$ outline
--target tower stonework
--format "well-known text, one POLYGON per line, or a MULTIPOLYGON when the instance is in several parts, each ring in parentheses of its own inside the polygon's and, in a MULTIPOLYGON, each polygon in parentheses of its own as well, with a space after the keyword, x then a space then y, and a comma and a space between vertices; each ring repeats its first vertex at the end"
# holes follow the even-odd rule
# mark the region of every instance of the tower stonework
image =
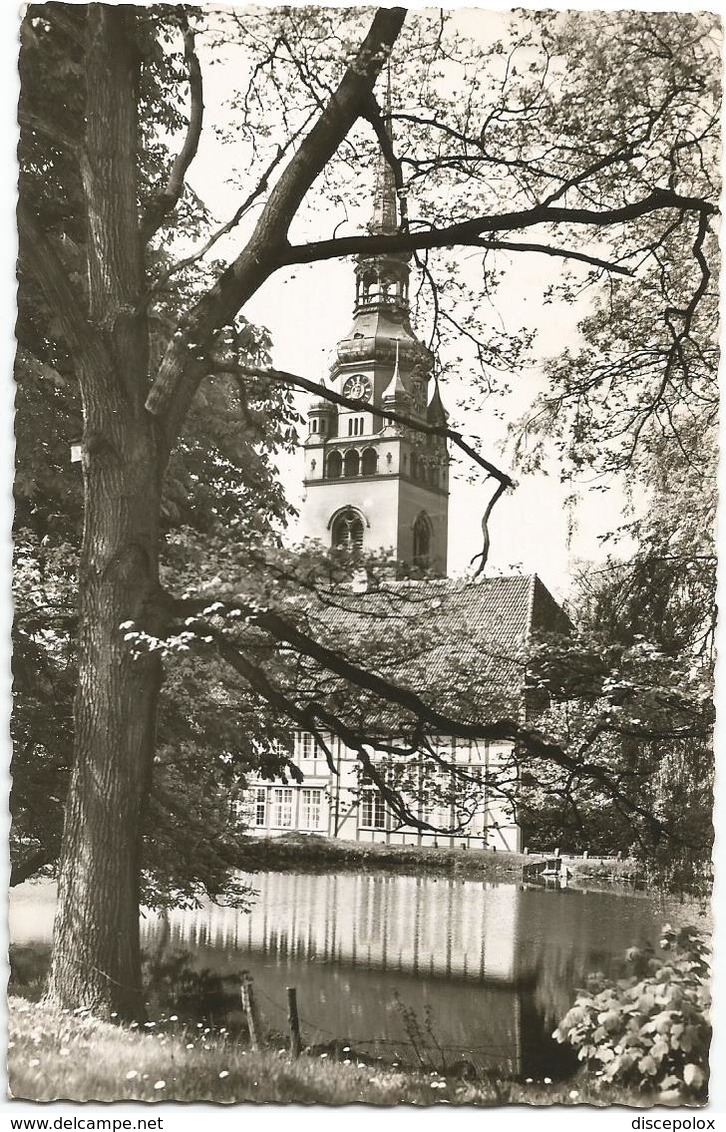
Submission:
MULTIPOLYGON (((359 257, 355 268, 355 300, 352 329, 339 343, 328 381, 335 392, 366 403, 360 410, 350 410, 321 399, 313 403, 308 414, 309 433, 305 442, 305 498, 301 514, 301 537, 316 539, 328 547, 357 546, 365 552, 390 551, 404 574, 407 567, 426 567, 435 574, 445 576, 447 565, 448 488, 449 464, 445 438, 431 436, 382 417, 380 408, 394 410, 419 421, 445 426, 446 416, 433 375, 434 357, 416 338, 410 323, 409 292, 409 257, 405 252, 359 257)), ((381 154, 378 165, 371 234, 393 234, 398 230, 396 190, 392 171, 381 154)))

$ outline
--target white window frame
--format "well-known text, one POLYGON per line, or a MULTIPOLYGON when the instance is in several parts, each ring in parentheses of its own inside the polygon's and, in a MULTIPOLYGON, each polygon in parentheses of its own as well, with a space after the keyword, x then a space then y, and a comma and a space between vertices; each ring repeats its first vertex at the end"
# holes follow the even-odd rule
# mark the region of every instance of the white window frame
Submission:
POLYGON ((385 802, 377 788, 373 786, 365 786, 361 792, 359 818, 359 827, 365 829, 386 830, 386 807, 385 802))
POLYGON ((267 826, 268 792, 267 787, 257 787, 255 790, 253 804, 253 825, 258 828, 267 826))
POLYGON ((323 789, 318 787, 301 787, 301 805, 300 828, 310 831, 319 831, 322 827, 322 813, 323 789))
POLYGON ((293 829, 293 812, 294 792, 292 787, 273 787, 271 800, 272 808, 272 819, 271 824, 273 828, 284 829, 293 829), (283 820, 286 816, 289 820, 283 820))

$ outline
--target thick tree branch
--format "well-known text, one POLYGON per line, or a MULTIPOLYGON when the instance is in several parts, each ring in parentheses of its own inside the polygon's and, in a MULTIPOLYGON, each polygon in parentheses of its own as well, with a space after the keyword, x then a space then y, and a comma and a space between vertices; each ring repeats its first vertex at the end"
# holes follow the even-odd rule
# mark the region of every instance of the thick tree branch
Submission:
MULTIPOLYGON (((510 741, 531 758, 557 766, 580 777, 589 779, 660 835, 666 833, 665 827, 653 813, 629 797, 615 778, 596 762, 588 762, 569 753, 559 743, 549 741, 536 730, 508 717, 501 717, 486 723, 461 721, 430 705, 414 691, 368 670, 316 639, 275 611, 227 599, 226 606, 242 614, 249 624, 264 631, 279 645, 288 646, 354 687, 370 692, 387 704, 400 708, 411 721, 408 726, 402 721, 400 730, 467 739, 510 741)), ((196 613, 206 632, 212 631, 224 659, 249 680, 266 700, 305 726, 310 726, 315 718, 352 745, 359 753, 363 744, 376 747, 376 735, 362 737, 321 704, 310 704, 306 710, 287 695, 255 666, 251 666, 231 640, 226 640, 203 619, 210 607, 223 616, 225 609, 224 604, 207 597, 203 599, 167 599, 169 611, 181 617, 196 613)))
POLYGON ((145 299, 146 306, 155 295, 162 291, 173 276, 198 262, 207 255, 217 242, 235 228, 262 194, 269 186, 269 179, 289 148, 298 138, 310 122, 310 117, 288 140, 284 145, 279 145, 275 154, 263 172, 258 182, 235 212, 231 218, 214 232, 200 249, 174 264, 160 277, 145 299))
POLYGON ((195 49, 194 33, 188 24, 186 16, 183 12, 180 18, 184 44, 184 53, 189 75, 190 99, 190 113, 187 133, 181 150, 174 162, 164 189, 152 199, 141 223, 141 236, 143 243, 147 243, 159 228, 166 216, 178 203, 184 187, 186 174, 197 152, 202 130, 204 105, 203 100, 203 83, 201 69, 195 49))
POLYGON ((531 208, 495 215, 477 217, 439 229, 429 229, 389 235, 357 235, 288 246, 281 259, 282 266, 356 255, 373 255, 459 246, 476 246, 483 234, 529 228, 543 224, 587 226, 602 228, 623 224, 657 212, 679 209, 708 216, 718 213, 717 207, 700 198, 684 197, 669 189, 657 188, 641 200, 617 208, 603 209, 572 208, 539 204, 531 208))
POLYGON ((193 369, 187 381, 185 371, 189 364, 202 359, 213 336, 221 327, 230 324, 241 308, 271 274, 282 265, 288 230, 304 197, 360 115, 403 24, 406 9, 393 8, 378 10, 356 56, 324 110, 281 175, 269 197, 247 246, 215 284, 191 309, 181 321, 164 357, 146 402, 147 411, 163 418, 169 440, 177 435, 203 373, 193 369))

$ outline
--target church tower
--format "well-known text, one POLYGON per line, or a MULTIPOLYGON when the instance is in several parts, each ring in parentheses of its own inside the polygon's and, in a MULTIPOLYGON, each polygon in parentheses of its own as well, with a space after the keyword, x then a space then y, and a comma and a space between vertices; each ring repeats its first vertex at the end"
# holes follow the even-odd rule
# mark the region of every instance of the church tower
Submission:
MULTIPOLYGON (((448 486, 449 465, 446 440, 385 419, 378 410, 389 409, 429 424, 446 425, 446 416, 433 373, 434 355, 416 339, 410 323, 409 296, 410 255, 403 253, 386 253, 375 256, 359 256, 355 268, 355 300, 352 329, 337 345, 337 356, 329 374, 330 387, 337 393, 366 403, 355 412, 321 399, 314 402, 308 413, 309 430, 305 445, 305 498, 301 515, 301 536, 320 540, 326 547, 360 547, 364 552, 391 551, 404 574, 407 567, 425 567, 444 577, 447 565, 448 486)), ((390 235, 398 231, 396 188, 392 170, 381 153, 378 162, 371 234, 390 235)))

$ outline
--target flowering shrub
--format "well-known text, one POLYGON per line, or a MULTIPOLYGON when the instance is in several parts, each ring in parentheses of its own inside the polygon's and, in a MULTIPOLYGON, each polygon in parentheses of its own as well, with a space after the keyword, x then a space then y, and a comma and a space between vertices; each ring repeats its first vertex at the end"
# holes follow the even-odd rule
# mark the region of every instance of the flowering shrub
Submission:
POLYGON ((678 931, 666 924, 659 942, 660 956, 651 948, 630 948, 625 956, 633 974, 616 982, 598 973, 587 978, 587 989, 578 993, 575 1003, 552 1035, 561 1043, 569 1043, 578 1050, 578 1059, 599 1070, 605 1080, 631 1087, 658 1091, 663 1102, 706 1101, 708 1076, 708 1052, 711 1038, 709 977, 710 967, 708 948, 694 928, 688 926, 678 931))

